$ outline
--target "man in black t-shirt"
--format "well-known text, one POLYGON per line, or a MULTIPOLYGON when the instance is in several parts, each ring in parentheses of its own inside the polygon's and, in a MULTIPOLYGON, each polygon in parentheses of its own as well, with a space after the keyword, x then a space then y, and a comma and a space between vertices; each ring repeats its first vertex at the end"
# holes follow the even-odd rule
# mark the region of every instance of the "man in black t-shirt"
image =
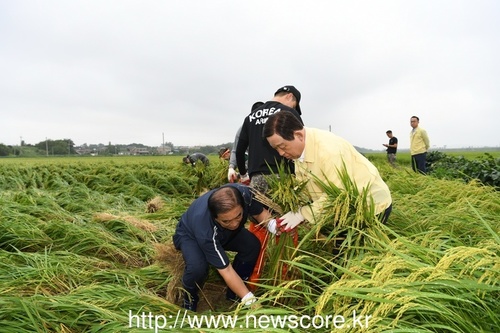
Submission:
POLYGON ((293 173, 293 162, 279 155, 276 150, 272 148, 262 134, 263 129, 268 117, 277 112, 291 112, 299 119, 302 124, 300 104, 301 94, 294 86, 288 85, 280 88, 276 91, 272 100, 265 103, 252 111, 245 119, 242 126, 236 150, 236 155, 237 165, 241 175, 241 181, 244 182, 250 179, 250 185, 258 190, 262 192, 266 192, 268 188, 264 175, 268 175, 273 173, 277 173, 279 163, 285 163, 286 168, 293 173), (248 149, 248 170, 245 164, 245 157, 244 152, 248 149))
POLYGON ((398 139, 394 136, 393 135, 391 130, 386 131, 386 133, 389 138, 389 143, 387 144, 383 144, 387 149, 386 148, 387 154, 387 158, 389 162, 392 166, 395 166, 396 155, 398 143, 398 139))

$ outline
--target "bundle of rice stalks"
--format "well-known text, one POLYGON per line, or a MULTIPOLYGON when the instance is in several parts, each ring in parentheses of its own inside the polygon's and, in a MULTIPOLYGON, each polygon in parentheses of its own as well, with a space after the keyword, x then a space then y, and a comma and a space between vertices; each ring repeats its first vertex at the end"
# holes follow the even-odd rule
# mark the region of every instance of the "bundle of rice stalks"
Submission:
POLYGON ((324 181, 320 180, 318 176, 313 175, 313 181, 315 181, 326 195, 326 199, 323 202, 321 213, 319 216, 315 216, 315 223, 306 238, 314 238, 314 241, 321 243, 335 256, 340 256, 341 261, 345 262, 361 253, 366 245, 364 236, 369 229, 373 228, 377 228, 380 223, 375 213, 373 200, 369 192, 369 188, 365 187, 360 189, 353 180, 351 180, 344 165, 342 169, 337 172, 342 184, 342 188, 337 187, 331 180, 324 181))
POLYGON ((276 203, 281 208, 281 212, 284 213, 291 211, 296 212, 301 207, 308 203, 310 199, 305 189, 307 181, 300 182, 294 175, 289 173, 284 165, 278 165, 278 174, 272 174, 265 177, 269 187, 268 193, 265 194, 269 196, 271 202, 276 203))
POLYGON ((207 178, 207 186, 210 190, 221 186, 227 183, 227 173, 229 165, 228 161, 219 159, 219 161, 210 164, 204 176, 207 178))
POLYGON ((155 259, 160 264, 166 266, 171 275, 171 278, 167 286, 166 296, 166 300, 172 304, 176 304, 177 300, 182 296, 182 283, 181 281, 184 270, 185 263, 181 252, 177 250, 172 243, 168 244, 158 243, 153 244, 156 252, 155 259))
POLYGON ((96 213, 93 217, 95 221, 106 222, 117 220, 122 220, 137 228, 147 232, 154 232, 158 230, 157 226, 146 220, 141 219, 131 216, 127 216, 121 217, 108 213, 96 213))
MULTIPOLYGON (((278 167, 278 174, 266 176, 266 180, 269 186, 268 192, 266 194, 253 190, 255 199, 270 209, 272 213, 277 213, 278 217, 289 211, 296 211, 308 201, 308 197, 304 191, 306 183, 297 181, 296 177, 288 172, 283 164, 278 167)), ((263 279, 270 281, 270 285, 277 286, 288 283, 294 277, 294 272, 287 262, 293 260, 298 246, 298 234, 296 229, 291 232, 282 233, 278 236, 269 238, 274 240, 267 243, 267 265, 263 275, 263 279)))
POLYGON ((211 167, 205 165, 200 161, 194 165, 194 167, 183 165, 183 169, 185 173, 189 176, 193 176, 197 179, 195 187, 195 194, 199 194, 205 192, 208 187, 209 189, 210 178, 208 170, 211 167))
POLYGON ((161 197, 157 196, 147 202, 146 205, 146 212, 149 213, 153 213, 159 211, 164 205, 164 203, 161 197))

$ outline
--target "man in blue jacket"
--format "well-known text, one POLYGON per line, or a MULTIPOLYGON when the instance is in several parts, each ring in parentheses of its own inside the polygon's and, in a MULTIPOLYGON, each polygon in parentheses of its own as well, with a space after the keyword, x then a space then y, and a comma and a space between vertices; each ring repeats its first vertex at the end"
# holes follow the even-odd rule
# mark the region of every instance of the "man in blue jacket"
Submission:
POLYGON ((228 286, 227 298, 233 300, 239 297, 244 305, 251 305, 256 299, 245 284, 252 273, 260 251, 260 241, 245 228, 245 223, 251 215, 258 223, 267 223, 270 231, 275 231, 276 220, 270 220, 270 212, 253 198, 253 194, 247 186, 235 183, 226 185, 208 192, 196 199, 181 217, 172 240, 176 248, 181 251, 185 262, 185 268, 182 279, 182 284, 185 291, 183 305, 185 309, 196 311, 198 300, 198 291, 202 286, 208 275, 208 270, 210 265, 216 268, 228 286), (227 250, 237 252, 232 264, 231 264, 226 252, 227 250))

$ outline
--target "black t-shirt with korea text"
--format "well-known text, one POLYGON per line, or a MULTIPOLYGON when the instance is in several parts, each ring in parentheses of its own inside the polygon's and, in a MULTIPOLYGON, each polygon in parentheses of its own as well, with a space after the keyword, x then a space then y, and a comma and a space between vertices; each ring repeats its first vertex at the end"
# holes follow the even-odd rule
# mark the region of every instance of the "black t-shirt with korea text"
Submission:
POLYGON ((300 114, 294 109, 286 106, 276 101, 268 101, 258 108, 253 110, 245 119, 242 126, 236 150, 236 155, 238 168, 241 174, 247 174, 251 177, 256 174, 266 174, 277 173, 277 168, 278 164, 283 162, 287 164, 291 171, 293 169, 293 162, 279 155, 277 151, 270 146, 267 140, 263 136, 263 129, 268 117, 277 112, 292 112, 297 118, 303 124, 300 114), (245 157, 244 152, 248 149, 248 171, 245 165, 245 157))

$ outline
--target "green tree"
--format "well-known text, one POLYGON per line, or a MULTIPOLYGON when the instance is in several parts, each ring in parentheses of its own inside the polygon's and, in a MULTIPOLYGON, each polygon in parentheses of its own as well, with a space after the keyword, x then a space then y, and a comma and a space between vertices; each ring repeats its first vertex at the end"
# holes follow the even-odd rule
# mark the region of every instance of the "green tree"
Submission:
POLYGON ((57 155, 64 155, 75 154, 74 143, 71 139, 64 139, 60 140, 44 140, 34 145, 39 150, 40 154, 57 155))
POLYGON ((8 156, 10 154, 11 150, 9 147, 3 144, 0 144, 0 156, 8 156))

